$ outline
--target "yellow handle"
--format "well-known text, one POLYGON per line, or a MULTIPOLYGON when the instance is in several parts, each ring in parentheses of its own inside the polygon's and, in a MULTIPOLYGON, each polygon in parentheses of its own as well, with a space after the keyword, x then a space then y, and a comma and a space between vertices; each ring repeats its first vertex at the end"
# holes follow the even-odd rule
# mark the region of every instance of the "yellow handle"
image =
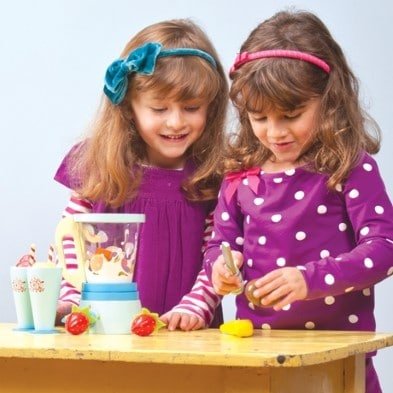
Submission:
POLYGON ((75 222, 72 216, 67 216, 62 219, 57 226, 55 234, 55 239, 57 255, 60 266, 63 268, 63 278, 81 292, 82 283, 86 281, 85 266, 84 268, 85 260, 85 245, 82 236, 81 228, 82 224, 75 222), (67 263, 64 252, 63 243, 65 237, 72 237, 74 243, 76 258, 77 268, 73 269, 67 269, 67 263))

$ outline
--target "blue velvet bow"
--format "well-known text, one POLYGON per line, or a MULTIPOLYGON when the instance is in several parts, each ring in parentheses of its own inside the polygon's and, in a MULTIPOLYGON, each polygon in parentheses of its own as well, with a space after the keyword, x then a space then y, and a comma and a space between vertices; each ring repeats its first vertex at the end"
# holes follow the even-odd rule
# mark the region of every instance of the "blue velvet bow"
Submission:
POLYGON ((216 67, 216 63, 213 57, 208 53, 196 48, 179 48, 163 49, 161 44, 153 42, 149 42, 135 49, 124 59, 115 60, 108 68, 106 72, 105 79, 104 92, 113 104, 117 105, 122 102, 126 94, 128 86, 128 75, 132 73, 137 72, 146 75, 150 75, 154 72, 156 61, 158 57, 177 56, 198 56, 209 62, 212 66, 216 67))
POLYGON ((154 70, 157 57, 161 50, 162 45, 158 43, 149 43, 137 48, 128 55, 127 58, 115 60, 108 68, 106 72, 105 79, 104 92, 113 104, 116 105, 122 102, 126 94, 128 86, 128 73, 137 72, 147 75, 151 75, 154 70))

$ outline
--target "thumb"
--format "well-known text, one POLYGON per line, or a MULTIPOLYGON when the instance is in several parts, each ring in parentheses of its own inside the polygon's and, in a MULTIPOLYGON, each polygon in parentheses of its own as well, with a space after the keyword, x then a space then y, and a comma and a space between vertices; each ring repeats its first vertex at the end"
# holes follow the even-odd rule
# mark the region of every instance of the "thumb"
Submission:
POLYGON ((232 251, 232 253, 234 261, 238 268, 241 268, 244 262, 244 258, 242 253, 238 251, 232 251))

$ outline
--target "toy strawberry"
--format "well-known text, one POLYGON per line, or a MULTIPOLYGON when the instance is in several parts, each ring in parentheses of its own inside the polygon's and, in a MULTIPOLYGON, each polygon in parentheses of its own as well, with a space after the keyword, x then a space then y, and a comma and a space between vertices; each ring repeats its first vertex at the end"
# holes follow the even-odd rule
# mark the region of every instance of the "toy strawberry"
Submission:
POLYGON ((136 315, 133 320, 131 326, 131 332, 140 336, 147 336, 153 333, 158 331, 162 327, 166 326, 159 318, 158 313, 151 313, 147 308, 142 308, 141 313, 136 315))
POLYGON ((74 305, 73 304, 71 313, 66 317, 65 326, 66 331, 73 335, 78 335, 83 333, 88 330, 89 327, 93 325, 96 321, 96 317, 91 313, 89 307, 81 308, 74 305))

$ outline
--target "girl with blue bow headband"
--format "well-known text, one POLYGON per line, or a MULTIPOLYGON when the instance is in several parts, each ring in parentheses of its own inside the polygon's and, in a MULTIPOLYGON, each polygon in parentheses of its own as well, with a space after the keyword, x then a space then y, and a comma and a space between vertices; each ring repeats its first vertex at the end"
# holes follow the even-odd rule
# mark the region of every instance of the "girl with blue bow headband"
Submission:
MULTIPOLYGON (((120 58, 109 66, 105 75, 104 94, 100 110, 92 129, 91 136, 73 148, 63 161, 54 178, 74 192, 64 214, 90 212, 145 213, 147 218, 141 232, 134 278, 138 285, 142 305, 159 314, 171 331, 178 327, 184 330, 197 329, 206 326, 217 326, 221 321, 221 309, 216 314, 217 319, 213 320, 219 299, 210 285, 202 266, 202 249, 207 236, 211 233, 211 213, 214 207, 220 181, 220 167, 228 92, 226 77, 213 46, 203 31, 190 20, 172 20, 151 25, 135 35, 127 45, 120 58)), ((79 293, 67 283, 63 283, 58 310, 58 318, 67 313, 72 303, 79 303, 79 293)))

